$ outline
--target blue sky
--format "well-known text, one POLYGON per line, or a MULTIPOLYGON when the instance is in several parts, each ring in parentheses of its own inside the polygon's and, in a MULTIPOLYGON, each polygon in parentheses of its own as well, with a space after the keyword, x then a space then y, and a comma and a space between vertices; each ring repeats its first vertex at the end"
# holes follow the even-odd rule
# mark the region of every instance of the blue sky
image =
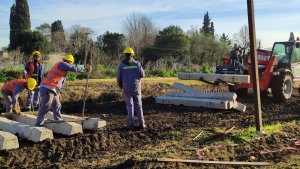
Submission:
MULTIPOLYGON (((84 27, 89 27, 98 33, 96 36, 101 35, 107 31, 122 33, 121 22, 129 15, 134 12, 143 14, 152 20, 158 27, 162 29, 172 25, 176 25, 181 27, 185 31, 189 30, 191 26, 200 28, 202 25, 204 14, 208 11, 211 21, 214 22, 215 33, 221 35, 223 32, 231 38, 233 34, 238 32, 243 25, 248 24, 247 9, 247 0, 158 0, 88 0, 27 0, 29 6, 32 30, 44 23, 50 24, 57 20, 61 20, 65 31, 75 25, 80 25, 84 27)), ((279 0, 254 0, 254 7, 256 34, 258 39, 261 39, 263 48, 272 47, 273 42, 278 41, 283 41, 288 40, 290 32, 294 32, 295 37, 300 36, 300 0, 289 0, 285 1, 279 0)), ((1 0, 0 11, 0 49, 9 44, 9 24, 10 8, 16 0, 1 0)))

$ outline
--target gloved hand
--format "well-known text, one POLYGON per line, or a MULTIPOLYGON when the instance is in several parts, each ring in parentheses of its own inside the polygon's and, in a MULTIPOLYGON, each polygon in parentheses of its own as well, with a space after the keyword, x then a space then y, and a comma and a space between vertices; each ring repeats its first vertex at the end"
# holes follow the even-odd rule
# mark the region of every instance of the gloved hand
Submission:
POLYGON ((63 100, 62 99, 61 93, 58 94, 59 100, 63 100))
POLYGON ((13 108, 13 112, 17 114, 18 115, 21 113, 20 108, 18 106, 14 105, 13 108))
POLYGON ((84 69, 86 69, 86 72, 91 72, 92 70, 92 66, 88 66, 84 69))

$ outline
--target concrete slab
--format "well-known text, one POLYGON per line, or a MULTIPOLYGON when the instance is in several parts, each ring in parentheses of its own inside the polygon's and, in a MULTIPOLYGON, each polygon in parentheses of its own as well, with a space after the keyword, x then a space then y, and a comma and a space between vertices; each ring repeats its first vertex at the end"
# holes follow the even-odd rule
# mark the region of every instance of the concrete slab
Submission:
POLYGON ((185 92, 192 93, 197 93, 202 92, 198 90, 193 88, 194 87, 187 86, 181 83, 175 82, 174 82, 172 86, 173 87, 177 89, 181 90, 185 92))
POLYGON ((238 101, 235 106, 232 108, 239 111, 244 112, 246 111, 246 105, 239 103, 238 101))
MULTIPOLYGON (((89 118, 85 120, 83 120, 83 123, 82 128, 88 130, 93 130, 102 128, 106 126, 106 121, 102 119, 98 118, 89 118)), ((62 114, 62 116, 64 120, 73 119, 81 119, 81 117, 75 116, 70 115, 62 114)), ((53 112, 49 112, 48 114, 47 112, 46 118, 51 119, 49 120, 54 120, 53 116, 53 112)), ((74 123, 82 124, 82 120, 80 120, 74 123)))
POLYGON ((187 80, 198 80, 202 77, 204 80, 209 81, 215 81, 218 79, 219 79, 226 82, 237 83, 250 83, 250 75, 245 75, 227 74, 213 74, 197 73, 193 73, 179 72, 178 77, 178 79, 187 80))
POLYGON ((49 138, 49 139, 53 139, 53 135, 52 131, 44 127, 36 127, 17 121, 10 120, 6 118, 2 117, 0 117, 0 129, 4 131, 9 132, 13 134, 17 134, 22 138, 24 138, 31 141, 36 142, 42 141, 49 138))
POLYGON ((188 98, 182 97, 164 96, 157 96, 155 99, 156 103, 165 104, 182 105, 186 106, 201 107, 219 109, 228 109, 228 100, 207 99, 197 98, 188 98))
POLYGON ((186 92, 168 92, 165 94, 166 96, 183 97, 200 98, 217 99, 226 100, 235 101, 237 97, 237 95, 235 93, 227 92, 214 93, 210 92, 206 93, 204 92, 200 92, 200 91, 198 92, 194 92, 190 93, 186 92))
POLYGON ((8 132, 2 131, 0 131, 0 150, 5 150, 19 148, 19 144, 17 136, 15 136, 15 135, 8 132))
MULTIPOLYGON (((80 133, 83 133, 82 126, 79 124, 72 122, 63 122, 59 123, 50 123, 44 124, 44 128, 45 127, 51 130, 55 133, 58 133, 64 135, 68 135, 68 136, 80 133)), ((33 115, 14 115, 13 118, 14 120, 30 125, 35 125, 37 116, 33 115)), ((45 121, 49 119, 45 118, 45 121)))

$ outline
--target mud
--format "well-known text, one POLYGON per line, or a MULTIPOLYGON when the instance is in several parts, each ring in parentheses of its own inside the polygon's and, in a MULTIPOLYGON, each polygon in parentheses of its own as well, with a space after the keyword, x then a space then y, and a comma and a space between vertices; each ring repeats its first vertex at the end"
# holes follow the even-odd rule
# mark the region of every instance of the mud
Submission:
MULTIPOLYGON (((239 102, 247 106, 246 112, 242 113, 235 110, 221 110, 168 105, 160 105, 155 103, 155 96, 164 95, 166 91, 177 91, 168 84, 157 83, 143 85, 143 106, 147 129, 141 130, 137 128, 132 131, 121 129, 126 122, 127 111, 120 92, 115 85, 95 84, 91 85, 86 105, 85 116, 102 118, 107 121, 107 126, 101 131, 84 131, 84 133, 69 137, 55 134, 53 140, 47 140, 39 143, 35 143, 19 138, 20 148, 14 150, 0 151, 0 168, 260 168, 255 166, 216 165, 169 162, 157 162, 155 158, 167 158, 200 159, 196 152, 206 146, 192 141, 191 130, 195 131, 194 136, 199 129, 216 128, 229 128, 233 126, 239 129, 255 126, 255 117, 252 92, 242 98, 238 98, 239 102), (181 140, 191 140, 185 142, 181 140)), ((202 160, 229 161, 257 161, 270 162, 274 164, 271 168, 300 166, 300 154, 298 150, 284 150, 279 152, 262 155, 258 152, 275 150, 289 146, 299 148, 279 132, 270 136, 255 140, 250 144, 242 144, 238 146, 212 149, 201 152, 202 160), (253 152, 254 159, 249 158, 249 152, 253 152)), ((292 99, 285 103, 276 103, 271 95, 262 96, 263 124, 282 123, 288 122, 292 124, 286 126, 282 129, 289 138, 299 138, 300 129, 299 124, 300 115, 299 108, 299 94, 295 93, 292 99)), ((67 86, 63 101, 62 113, 81 116, 83 90, 72 86, 67 86)), ((194 85, 192 86, 203 91, 228 91, 224 86, 214 88, 206 85, 194 85)))

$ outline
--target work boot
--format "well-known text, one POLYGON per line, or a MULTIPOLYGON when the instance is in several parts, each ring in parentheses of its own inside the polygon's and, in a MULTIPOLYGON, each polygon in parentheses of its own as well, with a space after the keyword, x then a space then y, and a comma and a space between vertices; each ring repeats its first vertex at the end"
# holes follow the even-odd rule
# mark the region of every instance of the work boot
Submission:
POLYGON ((133 130, 134 129, 134 125, 126 125, 124 126, 123 127, 123 128, 129 130, 133 130))
POLYGON ((141 129, 146 129, 147 128, 146 124, 142 123, 144 124, 141 124, 139 125, 141 129))

